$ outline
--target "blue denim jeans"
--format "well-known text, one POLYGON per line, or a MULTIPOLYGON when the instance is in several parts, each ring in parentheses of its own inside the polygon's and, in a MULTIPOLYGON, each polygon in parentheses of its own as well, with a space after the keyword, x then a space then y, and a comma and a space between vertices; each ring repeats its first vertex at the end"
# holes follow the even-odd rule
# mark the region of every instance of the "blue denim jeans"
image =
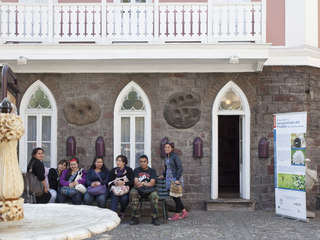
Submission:
POLYGON ((121 210, 120 208, 120 213, 124 213, 129 203, 129 193, 126 194, 122 196, 115 196, 112 191, 110 192, 111 198, 111 205, 110 209, 115 212, 116 212, 118 203, 120 200, 121 210))
POLYGON ((83 202, 85 205, 92 205, 92 203, 95 199, 96 200, 98 208, 106 208, 106 201, 109 196, 109 193, 108 188, 106 192, 106 193, 100 195, 94 196, 89 193, 88 194, 88 190, 84 195, 83 202))
POLYGON ((57 194, 56 202, 59 203, 65 203, 67 199, 69 200, 71 199, 74 205, 81 205, 82 200, 83 196, 83 194, 79 192, 74 195, 75 196, 70 197, 63 195, 60 190, 59 190, 57 194))

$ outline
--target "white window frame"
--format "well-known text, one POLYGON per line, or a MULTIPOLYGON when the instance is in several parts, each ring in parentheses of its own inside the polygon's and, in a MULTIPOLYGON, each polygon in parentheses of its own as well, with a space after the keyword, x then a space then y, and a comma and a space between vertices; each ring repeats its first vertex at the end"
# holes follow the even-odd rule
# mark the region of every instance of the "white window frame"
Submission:
MULTIPOLYGON (((39 80, 38 80, 32 84, 25 93, 21 101, 20 108, 20 115, 23 121, 26 133, 22 137, 19 142, 19 164, 21 172, 24 173, 26 172, 28 162, 31 158, 31 156, 27 156, 27 132, 28 130, 26 124, 27 124, 28 116, 37 116, 38 121, 37 122, 37 126, 42 123, 42 116, 51 116, 51 166, 49 167, 53 168, 57 167, 57 111, 57 107, 56 102, 51 92, 46 85, 39 80), (29 100, 35 90, 39 88, 39 87, 43 90, 51 104, 51 109, 28 109, 29 100)), ((37 139, 39 139, 39 133, 41 132, 37 131, 37 139)))
MULTIPOLYGON (((114 150, 113 159, 114 168, 116 165, 116 156, 121 155, 121 117, 130 117, 130 137, 135 132, 135 128, 134 121, 131 119, 138 117, 144 117, 145 119, 144 131, 145 137, 144 142, 145 146, 145 150, 144 154, 148 156, 149 161, 149 165, 151 168, 151 161, 152 163, 151 156, 151 106, 149 100, 147 96, 141 88, 133 81, 124 87, 118 96, 114 108, 114 150), (144 110, 142 111, 137 110, 131 111, 121 111, 122 102, 125 97, 133 88, 141 97, 144 104, 144 110)), ((134 169, 135 167, 135 158, 130 157, 130 162, 129 166, 134 169)), ((135 142, 135 138, 131 137, 131 143, 135 142)), ((133 151, 130 151, 131 156, 133 156, 133 151)), ((130 144, 130 147, 135 146, 130 144)))
POLYGON ((218 199, 218 115, 240 115, 242 119, 242 128, 242 149, 238 149, 242 155, 242 164, 240 164, 240 197, 244 199, 250 199, 250 133, 250 107, 247 98, 243 92, 233 81, 229 81, 219 92, 216 97, 213 105, 212 112, 212 134, 212 143, 212 158, 211 181, 211 199, 218 199), (221 99, 226 92, 230 90, 230 87, 236 93, 237 93, 241 100, 243 108, 243 110, 222 110, 219 108, 221 99))

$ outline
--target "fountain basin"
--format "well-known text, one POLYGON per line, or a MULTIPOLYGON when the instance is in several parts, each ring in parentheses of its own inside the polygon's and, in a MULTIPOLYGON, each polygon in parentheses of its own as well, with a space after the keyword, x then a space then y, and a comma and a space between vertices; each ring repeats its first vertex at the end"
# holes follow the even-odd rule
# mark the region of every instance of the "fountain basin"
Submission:
POLYGON ((53 239, 58 240, 83 239, 92 237, 94 235, 109 231, 118 226, 120 222, 120 219, 116 213, 108 209, 103 209, 93 206, 61 204, 24 204, 24 217, 21 221, 0 222, 0 240, 34 240, 36 239, 49 240, 53 239))

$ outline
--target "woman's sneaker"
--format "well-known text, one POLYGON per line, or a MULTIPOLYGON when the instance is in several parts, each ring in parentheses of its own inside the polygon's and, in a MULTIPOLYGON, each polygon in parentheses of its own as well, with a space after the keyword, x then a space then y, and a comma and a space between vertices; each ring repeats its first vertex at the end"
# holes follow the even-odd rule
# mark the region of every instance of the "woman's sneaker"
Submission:
POLYGON ((172 221, 175 220, 180 220, 180 217, 178 213, 174 214, 171 218, 168 219, 172 221))
POLYGON ((187 217, 188 215, 187 211, 185 210, 186 211, 182 211, 182 213, 180 217, 181 219, 187 217))

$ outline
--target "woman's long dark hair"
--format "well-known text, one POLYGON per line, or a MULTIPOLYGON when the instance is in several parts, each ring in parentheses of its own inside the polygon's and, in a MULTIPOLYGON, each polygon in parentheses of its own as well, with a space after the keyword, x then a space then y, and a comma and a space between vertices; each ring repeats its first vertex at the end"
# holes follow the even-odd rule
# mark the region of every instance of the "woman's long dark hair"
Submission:
POLYGON ((33 156, 37 154, 36 153, 40 150, 42 150, 44 154, 44 150, 42 148, 38 147, 36 148, 34 148, 31 155, 32 158, 36 158, 33 156))
POLYGON ((103 163, 102 168, 101 166, 101 171, 106 171, 107 168, 106 167, 104 163, 104 161, 103 157, 99 156, 96 156, 93 160, 93 162, 90 168, 91 169, 95 169, 96 168, 95 164, 98 159, 102 159, 103 163))

